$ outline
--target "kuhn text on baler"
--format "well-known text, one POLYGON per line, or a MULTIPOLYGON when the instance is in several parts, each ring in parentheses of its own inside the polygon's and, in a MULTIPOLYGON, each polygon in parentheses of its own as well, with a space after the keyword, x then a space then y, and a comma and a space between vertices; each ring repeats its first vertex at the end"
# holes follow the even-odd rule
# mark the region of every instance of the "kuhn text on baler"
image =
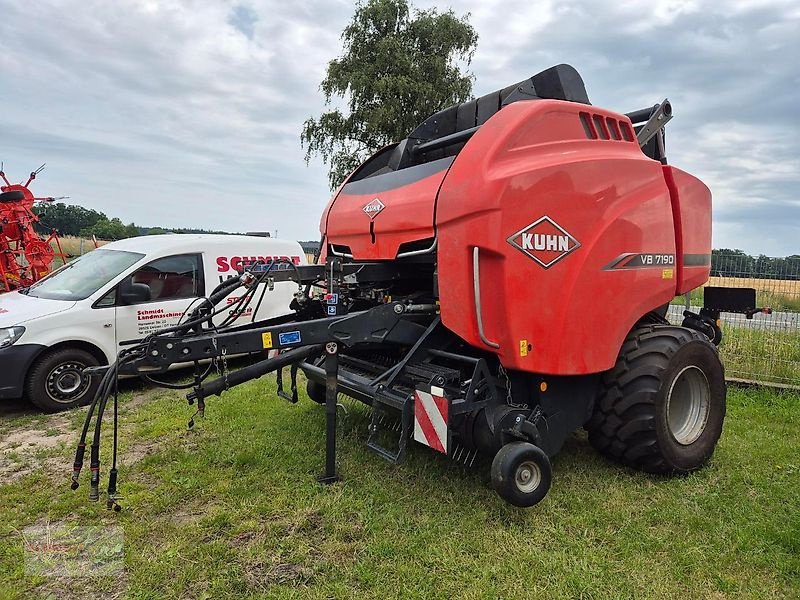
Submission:
MULTIPOLYGON (((578 72, 561 64, 524 81, 432 115, 403 141, 381 150, 350 175, 331 200, 321 219, 322 254, 318 265, 255 264, 239 278, 224 283, 185 324, 144 339, 124 352, 103 378, 84 430, 84 439, 94 411, 102 415, 116 375, 162 373, 171 364, 266 350, 281 350, 277 356, 209 382, 201 381, 210 369, 197 368, 194 389, 187 397, 203 408, 205 397, 277 369, 280 394, 296 402, 296 370, 306 373, 310 398, 326 405, 328 449, 324 481, 335 480, 336 398, 340 392, 373 406, 368 445, 385 459, 401 461, 411 439, 452 457, 472 462, 477 454, 492 456, 491 483, 503 498, 519 507, 535 504, 547 494, 552 476, 550 460, 574 429, 586 427, 592 446, 618 462, 650 472, 687 472, 701 467, 711 455, 723 428, 726 388, 717 349, 719 309, 738 310, 743 298, 728 294, 725 307, 709 305, 699 314, 687 313, 683 328, 669 325, 664 317, 669 300, 704 284, 710 275, 711 195, 704 183, 666 162, 663 129, 672 112, 668 102, 626 115, 591 105, 578 72), (239 301, 250 302, 261 282, 295 281, 300 285, 288 317, 221 331, 210 329, 216 304, 240 284, 249 288, 239 301), (393 442, 380 427, 389 412, 402 424, 393 442), (290 366, 292 394, 284 393, 280 370, 290 366)), ((92 452, 92 498, 99 497, 99 430, 97 426, 92 452)), ((73 487, 83 464, 83 444, 77 452, 73 487)), ((108 500, 114 504, 117 471, 113 468, 108 500)))

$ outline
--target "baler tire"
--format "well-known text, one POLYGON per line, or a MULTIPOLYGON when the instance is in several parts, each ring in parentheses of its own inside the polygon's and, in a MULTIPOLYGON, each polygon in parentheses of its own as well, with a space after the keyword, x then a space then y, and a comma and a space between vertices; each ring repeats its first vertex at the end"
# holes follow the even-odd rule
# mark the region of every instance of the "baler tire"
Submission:
POLYGON ((306 391, 309 398, 314 402, 323 406, 326 402, 326 386, 310 379, 306 382, 306 391))
POLYGON ((550 488, 552 481, 552 469, 550 461, 546 453, 540 448, 528 442, 516 441, 502 446, 495 456, 491 466, 491 480, 492 486, 499 496, 511 504, 518 507, 530 507, 543 500, 550 488))
POLYGON ((586 425, 591 445, 601 453, 622 464, 650 473, 687 473, 701 468, 712 455, 722 431, 726 408, 724 370, 716 348, 702 333, 681 327, 650 325, 633 330, 625 340, 615 367, 604 374, 602 389, 592 417, 586 425))

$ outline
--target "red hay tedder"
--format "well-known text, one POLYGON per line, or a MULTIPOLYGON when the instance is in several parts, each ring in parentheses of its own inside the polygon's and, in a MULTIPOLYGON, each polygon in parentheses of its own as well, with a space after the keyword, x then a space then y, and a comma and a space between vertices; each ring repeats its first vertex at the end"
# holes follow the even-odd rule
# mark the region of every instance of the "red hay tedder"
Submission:
POLYGON ((43 239, 35 230, 35 224, 41 222, 32 209, 36 202, 51 202, 57 199, 52 197, 35 197, 28 187, 45 166, 45 164, 30 173, 28 180, 23 184, 11 184, 0 166, 0 176, 5 184, 0 187, 0 293, 6 292, 29 286, 49 273, 56 257, 66 260, 56 230, 52 229, 47 238, 43 239))

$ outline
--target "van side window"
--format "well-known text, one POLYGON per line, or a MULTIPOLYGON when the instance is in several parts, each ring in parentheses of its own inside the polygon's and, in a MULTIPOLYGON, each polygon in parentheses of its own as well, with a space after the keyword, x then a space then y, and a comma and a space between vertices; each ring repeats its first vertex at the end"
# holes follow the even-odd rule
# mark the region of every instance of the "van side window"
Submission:
POLYGON ((102 298, 93 304, 93 308, 98 308, 113 307, 116 302, 116 289, 112 289, 102 298))
POLYGON ((150 289, 150 302, 199 297, 204 295, 204 282, 201 256, 197 254, 185 254, 166 257, 155 260, 142 267, 132 274, 128 281, 140 290, 144 285, 150 289))

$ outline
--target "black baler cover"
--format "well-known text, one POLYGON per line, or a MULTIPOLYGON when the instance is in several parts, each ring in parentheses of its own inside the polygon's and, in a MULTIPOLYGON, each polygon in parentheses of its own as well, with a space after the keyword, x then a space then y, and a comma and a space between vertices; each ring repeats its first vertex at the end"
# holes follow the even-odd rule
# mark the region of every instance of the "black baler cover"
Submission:
POLYGON ((559 64, 515 84, 461 104, 449 107, 432 115, 416 128, 408 137, 411 139, 428 141, 481 125, 504 106, 513 102, 526 99, 555 99, 590 104, 582 78, 575 68, 566 64, 559 64))
POLYGON ((352 183, 377 175, 382 175, 457 155, 465 142, 452 143, 438 149, 412 155, 410 149, 419 144, 472 129, 483 124, 504 106, 520 100, 555 99, 590 104, 582 78, 574 67, 566 64, 560 64, 545 70, 523 81, 472 100, 446 108, 429 117, 422 123, 405 139, 375 154, 358 168, 348 180, 352 183))

